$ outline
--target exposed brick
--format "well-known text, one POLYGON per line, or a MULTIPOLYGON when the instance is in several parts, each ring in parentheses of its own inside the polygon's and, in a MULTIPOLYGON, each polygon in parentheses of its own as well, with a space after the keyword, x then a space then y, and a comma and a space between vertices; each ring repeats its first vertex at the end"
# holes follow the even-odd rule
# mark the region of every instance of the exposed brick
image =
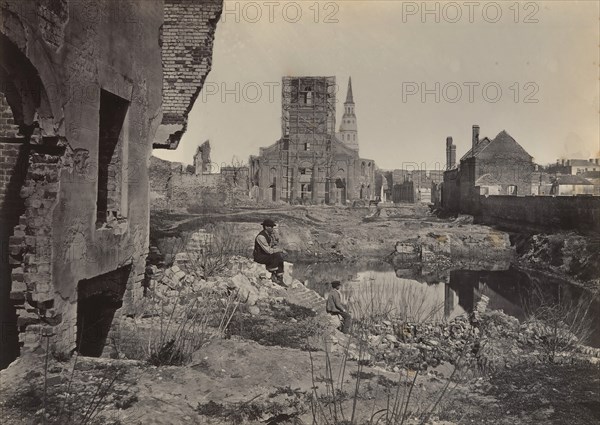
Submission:
POLYGON ((222 0, 208 0, 201 2, 194 2, 187 0, 165 0, 164 11, 166 17, 162 31, 163 83, 163 124, 185 124, 188 111, 192 108, 194 94, 198 92, 209 72, 212 59, 212 48, 216 23, 220 16, 222 8, 222 0), (182 76, 186 78, 177 78, 182 76))

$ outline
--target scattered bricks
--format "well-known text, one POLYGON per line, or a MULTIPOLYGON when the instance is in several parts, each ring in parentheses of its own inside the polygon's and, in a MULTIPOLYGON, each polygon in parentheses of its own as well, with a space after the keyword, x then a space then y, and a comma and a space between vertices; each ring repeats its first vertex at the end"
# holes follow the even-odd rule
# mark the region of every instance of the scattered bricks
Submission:
POLYGON ((24 273, 23 276, 23 281, 28 284, 33 284, 37 282, 40 278, 37 273, 24 273))
MULTIPOLYGON (((50 292, 51 288, 49 284, 45 282, 36 282, 35 286, 34 299, 35 301, 35 295, 38 294, 47 294, 50 292)), ((46 300, 48 300, 47 297, 46 300)))
POLYGON ((33 193, 35 189, 33 186, 28 185, 21 187, 20 195, 21 197, 26 198, 30 197, 33 193))
POLYGON ((35 264, 36 261, 35 256, 34 254, 27 254, 23 257, 23 261, 25 265, 35 264))
POLYGON ((44 302, 53 301, 53 295, 49 292, 45 292, 43 293, 41 292, 36 291, 32 293, 32 297, 33 301, 40 302, 44 302))
POLYGON ((50 198, 54 198, 57 194, 59 190, 59 186, 58 183, 50 183, 46 185, 45 184, 44 190, 45 190, 44 194, 44 198, 48 199, 50 198))
POLYGON ((25 299, 25 294, 27 291, 27 287, 25 283, 21 282, 13 282, 12 285, 10 295, 10 299, 14 301, 24 301, 25 299))
POLYGON ((50 264, 46 263, 41 263, 43 264, 37 264, 36 266, 38 274, 39 273, 45 273, 49 274, 51 270, 51 268, 50 264))
MULTIPOLYGON (((35 307, 28 302, 25 302, 23 306, 23 308, 26 312, 30 313, 34 313, 38 311, 37 307, 35 307)), ((28 291, 30 291, 30 288, 28 288, 28 291)))
POLYGON ((38 268, 37 265, 33 264, 29 264, 31 265, 25 265, 25 272, 30 273, 36 273, 38 272, 38 268))
POLYGON ((40 199, 30 197, 25 200, 25 206, 29 208, 36 208, 34 209, 40 208, 40 207, 42 203, 40 199))
POLYGON ((14 255, 16 256, 11 255, 10 257, 9 255, 9 265, 14 266, 18 266, 22 264, 20 257, 20 255, 14 255))
POLYGON ((20 256, 25 246, 24 241, 24 237, 14 237, 14 236, 9 238, 9 249, 10 255, 15 256, 20 256))
POLYGON ((12 270, 11 278, 12 276, 13 285, 17 282, 25 282, 24 277, 24 273, 22 268, 19 267, 12 270))
POLYGON ((37 314, 35 313, 25 312, 21 312, 18 316, 17 321, 17 325, 18 327, 22 327, 34 324, 39 322, 39 318, 37 314))
POLYGON ((25 244, 29 247, 35 247, 37 242, 36 237, 32 236, 26 236, 25 239, 25 244))

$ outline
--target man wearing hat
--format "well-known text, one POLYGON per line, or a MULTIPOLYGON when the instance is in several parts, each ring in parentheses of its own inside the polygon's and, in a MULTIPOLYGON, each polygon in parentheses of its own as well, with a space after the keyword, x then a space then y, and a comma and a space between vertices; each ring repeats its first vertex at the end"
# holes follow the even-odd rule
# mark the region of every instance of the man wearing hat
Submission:
POLYGON ((342 333, 348 334, 350 331, 352 323, 352 319, 351 315, 343 304, 341 300, 341 293, 339 289, 341 285, 340 281, 336 280, 331 282, 332 290, 329 294, 326 304, 326 310, 329 314, 336 315, 340 316, 342 323, 342 333))
POLYGON ((256 236, 255 241, 253 255, 254 261, 260 264, 264 264, 268 270, 272 273, 271 279, 276 283, 283 285, 284 263, 282 255, 285 251, 280 247, 278 245, 279 241, 273 230, 276 225, 274 221, 270 219, 266 219, 260 224, 263 226, 263 230, 256 236))

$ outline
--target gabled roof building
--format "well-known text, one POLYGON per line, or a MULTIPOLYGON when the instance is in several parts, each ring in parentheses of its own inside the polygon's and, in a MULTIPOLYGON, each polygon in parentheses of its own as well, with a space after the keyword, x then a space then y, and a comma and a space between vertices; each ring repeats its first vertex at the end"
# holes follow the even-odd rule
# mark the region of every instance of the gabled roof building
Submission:
POLYGON ((531 177, 535 168, 532 156, 504 130, 492 139, 486 137, 479 139, 479 126, 472 126, 472 141, 471 148, 460 160, 458 164, 453 163, 455 149, 451 137, 447 139, 446 145, 448 162, 442 187, 441 202, 444 209, 460 212, 470 212, 473 208, 473 203, 478 195, 531 195, 531 177))

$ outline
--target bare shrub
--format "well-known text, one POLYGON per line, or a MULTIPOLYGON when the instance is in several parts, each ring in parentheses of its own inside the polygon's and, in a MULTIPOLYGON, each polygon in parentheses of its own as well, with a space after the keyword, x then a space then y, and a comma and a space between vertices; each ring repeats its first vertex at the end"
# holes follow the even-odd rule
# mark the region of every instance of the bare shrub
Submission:
POLYGON ((399 320, 404 322, 421 323, 443 319, 443 300, 436 300, 431 295, 432 287, 423 287, 415 285, 399 283, 397 279, 393 278, 378 279, 376 284, 372 277, 361 283, 360 288, 356 293, 350 294, 350 305, 353 316, 364 322, 373 323, 383 320, 399 320))
POLYGON ((194 241, 194 233, 185 234, 181 239, 180 243, 171 245, 178 250, 172 256, 174 259, 177 254, 182 254, 185 259, 179 264, 185 272, 189 274, 196 274, 205 278, 217 275, 227 269, 230 263, 231 257, 235 255, 239 255, 247 257, 249 253, 249 248, 240 240, 238 228, 235 224, 218 223, 206 225, 207 236, 206 240, 200 241, 194 241))
MULTIPOLYGON (((327 345, 325 347, 325 370, 318 374, 310 351, 312 387, 311 410, 313 417, 313 423, 338 424, 366 424, 401 425, 410 422, 424 425, 429 422, 432 416, 437 413, 441 402, 457 385, 452 386, 453 380, 463 367, 464 350, 456 362, 453 371, 440 390, 433 394, 423 392, 417 383, 419 370, 400 369, 397 380, 393 380, 379 374, 376 385, 373 389, 372 380, 376 375, 364 371, 364 362, 357 362, 355 371, 351 373, 348 361, 348 351, 351 344, 349 340, 339 368, 336 372, 327 345), (373 390, 383 392, 384 404, 378 406, 373 400, 373 390), (346 373, 350 374, 355 380, 348 389, 343 387, 347 380, 346 373), (371 412, 370 416, 359 418, 360 411, 364 417, 366 412, 371 412), (324 389, 319 387, 318 383, 324 383, 324 389)), ((367 346, 359 340, 359 359, 367 346)))
POLYGON ((216 289, 208 289, 194 292, 182 287, 176 290, 159 292, 154 289, 145 300, 136 318, 125 322, 115 330, 111 341, 118 356, 132 359, 145 360, 154 365, 185 365, 191 360, 193 353, 213 339, 223 337, 240 304, 237 291, 229 292, 216 289))
POLYGON ((556 303, 544 301, 528 315, 529 325, 534 329, 536 338, 540 341, 540 345, 547 360, 553 362, 558 354, 562 352, 571 352, 579 343, 584 345, 589 341, 593 327, 593 320, 590 310, 594 297, 582 297, 577 300, 560 300, 556 303))

